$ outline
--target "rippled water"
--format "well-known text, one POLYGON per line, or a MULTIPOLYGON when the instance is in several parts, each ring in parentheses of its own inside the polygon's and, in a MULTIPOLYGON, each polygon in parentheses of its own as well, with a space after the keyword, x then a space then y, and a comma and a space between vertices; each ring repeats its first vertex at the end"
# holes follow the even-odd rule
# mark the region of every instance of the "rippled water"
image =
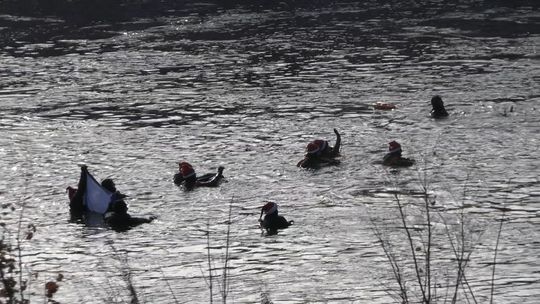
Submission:
MULTIPOLYGON (((63 303, 104 303, 114 294, 127 295, 120 274, 124 264, 116 258, 126 252, 135 285, 145 303, 172 303, 172 292, 180 303, 208 303, 208 288, 202 275, 206 268, 206 229, 209 222, 214 261, 218 269, 223 263, 228 207, 232 200, 230 302, 255 303, 265 292, 274 303, 389 303, 388 291, 396 288, 389 266, 373 232, 374 225, 381 227, 396 244, 397 250, 407 252, 391 192, 397 182, 411 222, 420 220, 421 202, 419 172, 426 168, 436 207, 453 228, 460 210, 466 213, 468 234, 478 241, 467 276, 481 303, 487 298, 500 208, 507 208, 497 266, 495 301, 502 303, 536 303, 540 295, 539 231, 540 81, 538 48, 540 41, 538 4, 530 1, 507 6, 467 0, 451 5, 435 2, 419 4, 370 1, 362 4, 344 3, 297 9, 204 9, 173 13, 169 16, 75 27, 53 18, 37 19, 0 15, 2 38, 0 100, 0 163, 5 173, 0 185, 2 203, 26 203, 23 223, 32 222, 39 228, 33 241, 24 244, 24 261, 31 271, 41 274, 35 284, 61 271, 66 277, 56 298, 63 303), (112 176, 120 190, 128 194, 131 214, 157 214, 157 221, 120 233, 70 222, 65 187, 77 183, 81 162, 99 179, 112 176), (296 169, 306 143, 318 137, 334 141, 333 128, 339 129, 343 138, 341 165, 313 172, 296 169), (172 177, 180 160, 187 160, 202 174, 224 164, 227 182, 218 189, 200 189, 186 194, 172 184, 172 177), (256 220, 264 200, 278 201, 281 213, 296 224, 276 236, 262 237, 256 220), (399 140, 406 154, 419 162, 416 168, 390 172, 378 164, 390 140, 399 140), (451 115, 447 120, 435 121, 428 117, 430 97, 441 94, 451 115), (396 103, 396 111, 374 111, 372 104, 379 101, 396 103)), ((442 219, 435 217, 437 266, 453 263, 442 219)), ((1 215, 11 224, 17 221, 18 211, 1 215)), ((435 268, 442 279, 445 270, 435 268)))

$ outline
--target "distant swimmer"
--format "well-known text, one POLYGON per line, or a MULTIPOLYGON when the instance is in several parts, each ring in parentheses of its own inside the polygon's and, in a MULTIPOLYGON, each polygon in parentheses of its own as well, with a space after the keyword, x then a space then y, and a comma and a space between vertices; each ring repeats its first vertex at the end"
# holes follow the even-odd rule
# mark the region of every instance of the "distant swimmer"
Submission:
POLYGON ((398 142, 394 141, 393 141, 389 143, 389 152, 384 156, 383 161, 383 165, 393 167, 406 167, 414 165, 415 161, 413 159, 403 158, 402 155, 402 151, 401 146, 398 142))
POLYGON ((329 145, 328 141, 319 139, 313 141, 308 144, 306 148, 306 153, 303 159, 297 163, 297 166, 303 168, 310 168, 314 169, 326 165, 334 165, 339 164, 339 160, 334 159, 340 155, 341 137, 338 131, 334 128, 334 132, 336 135, 336 142, 333 147, 329 145))
POLYGON ((83 218, 90 212, 103 215, 103 221, 114 229, 124 230, 137 225, 150 222, 156 217, 133 217, 127 213, 128 207, 124 200, 127 196, 118 191, 112 179, 104 179, 100 185, 88 171, 87 166, 83 165, 81 168, 81 174, 77 188, 67 187, 68 196, 70 200, 70 211, 73 218, 83 218))
POLYGON ((439 95, 435 95, 431 100, 432 109, 430 114, 432 118, 441 118, 448 117, 449 114, 447 112, 444 106, 443 100, 442 99, 439 95))
POLYGON ((268 202, 261 208, 261 212, 260 216, 259 221, 261 228, 265 229, 268 235, 278 234, 278 229, 283 229, 287 228, 292 225, 295 221, 288 221, 282 216, 278 215, 278 205, 272 202, 268 202), (262 219, 263 213, 265 214, 264 219, 262 219))
POLYGON ((224 178, 223 174, 224 168, 223 166, 218 167, 217 173, 210 173, 197 177, 196 173, 191 164, 184 162, 179 162, 179 172, 174 175, 174 183, 179 186, 182 185, 187 190, 191 190, 196 187, 215 187, 219 186, 220 182, 224 178))

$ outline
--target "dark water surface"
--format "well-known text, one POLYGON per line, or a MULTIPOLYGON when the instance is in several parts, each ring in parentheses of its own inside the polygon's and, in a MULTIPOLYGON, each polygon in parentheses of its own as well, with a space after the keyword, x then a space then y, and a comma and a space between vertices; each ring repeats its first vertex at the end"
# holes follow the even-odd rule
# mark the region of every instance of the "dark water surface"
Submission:
MULTIPOLYGON (((112 295, 128 296, 121 276, 123 265, 116 257, 126 252, 135 287, 145 303, 174 303, 169 286, 180 303, 208 303, 209 292, 202 274, 207 270, 205 232, 209 221, 215 266, 222 267, 229 201, 233 200, 233 223, 231 227, 231 281, 229 301, 235 303, 258 303, 263 292, 276 303, 389 303, 388 291, 396 288, 387 261, 373 233, 371 218, 396 242, 396 250, 407 252, 391 192, 397 182, 410 221, 420 221, 421 204, 419 171, 427 169, 436 211, 444 215, 452 229, 459 230, 457 213, 465 211, 468 236, 477 243, 466 275, 479 302, 486 302, 500 209, 507 208, 498 258, 495 297, 497 303, 537 303, 540 296, 539 185, 540 103, 540 15, 536 1, 523 1, 511 6, 464 0, 456 4, 370 1, 291 9, 284 4, 278 9, 220 8, 194 5, 191 11, 172 12, 167 17, 137 18, 119 23, 103 22, 77 27, 56 18, 31 18, 1 15, 0 24, 3 46, 0 51, 0 166, 5 169, 0 189, 1 203, 26 203, 23 220, 39 227, 33 241, 24 244, 24 261, 30 271, 40 274, 33 286, 61 271, 66 277, 56 297, 62 303, 113 303, 112 295), (122 233, 70 222, 65 187, 76 184, 82 162, 99 179, 114 177, 118 188, 129 196, 131 214, 156 214, 157 221, 122 233), (342 165, 313 172, 296 169, 307 142, 319 137, 334 141, 333 128, 339 128, 343 136, 342 165), (180 160, 187 160, 202 174, 224 165, 227 182, 218 189, 200 189, 186 194, 172 184, 172 177, 180 160), (264 200, 278 201, 281 213, 296 224, 276 236, 262 237, 256 220, 264 200), (419 166, 393 173, 378 164, 392 139, 401 142, 405 154, 416 159, 419 166), (428 117, 430 98, 441 94, 451 115, 447 120, 435 121, 428 117), (396 103, 395 111, 374 111, 372 104, 379 101, 396 103)), ((437 278, 443 283, 446 273, 455 268, 442 219, 435 216, 437 278)), ((10 223, 17 223, 18 212, 1 215, 10 223)))

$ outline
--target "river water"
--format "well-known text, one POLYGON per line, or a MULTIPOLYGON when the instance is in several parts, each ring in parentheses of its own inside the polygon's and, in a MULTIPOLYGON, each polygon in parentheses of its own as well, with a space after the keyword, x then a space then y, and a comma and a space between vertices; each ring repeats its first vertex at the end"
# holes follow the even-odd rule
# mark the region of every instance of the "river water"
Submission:
MULTIPOLYGON (((0 186, 1 202, 16 204, 16 210, 1 215, 14 232, 24 202, 23 223, 38 227, 33 240, 22 242, 25 272, 39 275, 32 279, 34 292, 39 292, 43 282, 61 272, 65 277, 55 298, 62 303, 117 303, 129 298, 122 274, 128 269, 142 303, 209 303, 206 230, 210 230, 212 261, 219 276, 224 262, 228 210, 232 206, 229 254, 230 276, 229 303, 255 303, 266 297, 276 303, 389 303, 397 287, 390 267, 373 231, 377 228, 392 241, 407 273, 412 266, 392 192, 398 189, 409 223, 420 224, 422 217, 421 177, 426 174, 433 206, 434 252, 434 278, 443 285, 456 268, 444 222, 454 235, 463 221, 466 237, 474 246, 466 276, 479 303, 489 300, 493 256, 499 221, 505 210, 496 268, 494 299, 499 303, 537 303, 540 296, 539 185, 540 105, 540 15, 536 1, 520 1, 506 7, 499 2, 462 1, 455 3, 398 1, 336 2, 326 5, 293 8, 282 3, 275 9, 197 5, 162 16, 75 26, 56 18, 0 16, 3 45, 0 51, 0 166, 5 169, 0 186), (65 187, 76 185, 82 163, 100 180, 110 176, 128 197, 131 215, 156 215, 157 221, 122 232, 70 222, 65 187), (343 139, 341 165, 312 172, 296 168, 308 142, 319 137, 334 142, 333 127, 339 130, 343 139), (199 189, 186 193, 171 183, 179 161, 188 160, 199 173, 213 172, 220 165, 225 166, 226 182, 218 189, 199 189), (281 214, 296 224, 274 236, 262 236, 256 219, 265 200, 278 202, 281 214), (406 156, 416 159, 416 167, 392 171, 379 164, 390 140, 400 141, 406 156), (451 116, 446 120, 429 119, 431 96, 441 95, 451 116), (390 112, 372 109, 375 102, 391 102, 398 108, 390 112)), ((413 235, 426 235, 425 229, 417 228, 413 235)), ((411 287, 416 278, 407 278, 411 287)), ((458 302, 467 302, 462 293, 458 302)))

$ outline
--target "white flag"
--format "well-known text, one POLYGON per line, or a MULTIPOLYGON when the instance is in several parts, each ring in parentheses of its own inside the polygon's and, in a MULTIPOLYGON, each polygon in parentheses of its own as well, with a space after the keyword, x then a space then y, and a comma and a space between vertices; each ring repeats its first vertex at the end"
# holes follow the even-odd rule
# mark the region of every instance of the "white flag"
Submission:
POLYGON ((104 214, 108 209, 110 203, 112 199, 113 193, 109 191, 100 185, 91 174, 87 173, 86 191, 84 197, 84 203, 87 209, 93 212, 104 214))

